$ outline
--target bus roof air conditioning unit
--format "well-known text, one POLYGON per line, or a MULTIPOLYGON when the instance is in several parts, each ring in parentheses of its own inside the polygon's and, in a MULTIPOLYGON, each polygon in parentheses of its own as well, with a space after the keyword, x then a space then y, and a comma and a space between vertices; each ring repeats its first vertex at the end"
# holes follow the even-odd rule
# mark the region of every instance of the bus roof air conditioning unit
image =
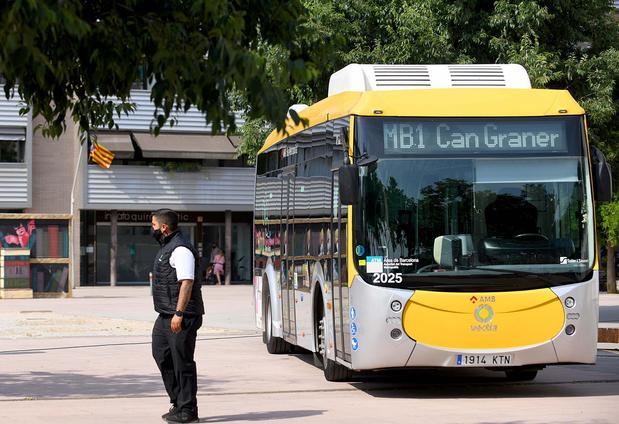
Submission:
POLYGON ((482 87, 493 88, 531 88, 530 80, 526 71, 521 65, 511 64, 414 65, 351 64, 336 72, 330 78, 328 96, 350 91, 360 92, 382 90, 397 90, 439 88, 478 88, 482 87))

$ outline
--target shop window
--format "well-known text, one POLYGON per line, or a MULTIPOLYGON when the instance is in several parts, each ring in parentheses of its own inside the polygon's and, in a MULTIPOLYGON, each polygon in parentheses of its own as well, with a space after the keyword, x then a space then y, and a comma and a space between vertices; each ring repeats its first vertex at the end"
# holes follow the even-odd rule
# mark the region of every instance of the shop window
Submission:
POLYGON ((32 264, 30 273, 31 275, 32 288, 34 293, 41 293, 68 292, 69 264, 32 264))
POLYGON ((22 275, 29 281, 25 285, 31 287, 33 292, 43 296, 54 293, 69 293, 69 250, 68 221, 29 218, 21 219, 0 219, 0 247, 9 251, 22 250, 28 253, 24 254, 24 265, 29 267, 29 272, 22 275))
MULTIPOLYGON (((123 223, 118 225, 117 234, 117 245, 116 274, 118 283, 130 283, 147 284, 149 280, 149 273, 153 268, 153 262, 160 247, 152 237, 150 224, 129 224, 123 223)), ((96 283, 106 283, 110 281, 110 258, 111 226, 107 224, 97 224, 96 233, 96 283)), ((184 235, 193 243, 194 237, 194 224, 180 224, 180 228, 184 235)))

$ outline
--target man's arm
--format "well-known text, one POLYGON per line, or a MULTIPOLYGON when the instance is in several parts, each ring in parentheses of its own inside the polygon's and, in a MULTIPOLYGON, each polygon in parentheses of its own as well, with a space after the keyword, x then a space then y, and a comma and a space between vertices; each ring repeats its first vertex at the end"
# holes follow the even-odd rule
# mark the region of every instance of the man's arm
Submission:
MULTIPOLYGON (((179 282, 180 286, 179 292, 179 296, 176 308, 177 311, 184 311, 190 299, 193 284, 193 280, 186 279, 179 282)), ((179 333, 182 328, 182 323, 183 317, 181 316, 173 315, 171 322, 171 328, 174 333, 179 333)))
MULTIPOLYGON (((178 284, 180 285, 179 290, 179 295, 177 303, 176 310, 184 312, 190 300, 194 278, 194 271, 195 259, 190 251, 185 247, 174 249, 170 263, 176 270, 177 275, 179 279, 178 284)), ((171 328, 174 333, 180 332, 182 328, 181 324, 182 324, 183 317, 181 317, 174 315, 171 322, 171 328)))
POLYGON ((176 309, 180 311, 184 311, 190 299, 193 285, 193 280, 187 279, 179 281, 180 287, 179 296, 176 309))

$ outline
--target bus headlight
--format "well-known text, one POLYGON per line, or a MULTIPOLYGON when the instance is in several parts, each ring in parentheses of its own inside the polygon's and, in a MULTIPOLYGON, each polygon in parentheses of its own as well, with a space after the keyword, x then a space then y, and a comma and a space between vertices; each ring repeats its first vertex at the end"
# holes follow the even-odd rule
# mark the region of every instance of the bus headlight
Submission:
POLYGON ((396 300, 393 300, 390 305, 393 312, 398 312, 402 309, 402 305, 400 301, 396 300))
POLYGON ((397 340, 398 339, 402 336, 402 330, 398 329, 399 328, 395 328, 391 330, 390 335, 392 338, 397 340))
POLYGON ((575 332, 575 326, 571 324, 570 324, 566 326, 565 331, 567 335, 573 335, 575 332))
POLYGON ((575 305, 575 299, 572 297, 567 297, 564 302, 565 306, 568 308, 573 308, 575 305))

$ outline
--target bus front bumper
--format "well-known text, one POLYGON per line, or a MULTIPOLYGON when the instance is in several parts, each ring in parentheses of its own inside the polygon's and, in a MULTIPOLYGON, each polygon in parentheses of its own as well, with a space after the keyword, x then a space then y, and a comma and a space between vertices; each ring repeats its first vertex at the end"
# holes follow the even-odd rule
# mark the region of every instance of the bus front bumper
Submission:
MULTIPOLYGON (((568 297, 576 298, 576 306, 565 311, 564 323, 558 333, 546 341, 532 345, 502 348, 483 349, 434 346, 416 341, 407 335, 403 323, 403 313, 404 307, 414 294, 413 290, 374 286, 366 283, 357 276, 350 287, 351 324, 354 324, 355 334, 351 344, 353 348, 351 356, 353 369, 358 370, 410 367, 464 367, 468 366, 490 368, 556 364, 561 363, 583 363, 590 364, 595 362, 596 352, 598 305, 597 272, 591 281, 577 284, 556 287, 551 289, 561 303, 568 297), (566 333, 566 327, 571 324, 577 328, 571 336, 566 333)), ((441 331, 441 322, 436 322, 436 331, 441 331)))

